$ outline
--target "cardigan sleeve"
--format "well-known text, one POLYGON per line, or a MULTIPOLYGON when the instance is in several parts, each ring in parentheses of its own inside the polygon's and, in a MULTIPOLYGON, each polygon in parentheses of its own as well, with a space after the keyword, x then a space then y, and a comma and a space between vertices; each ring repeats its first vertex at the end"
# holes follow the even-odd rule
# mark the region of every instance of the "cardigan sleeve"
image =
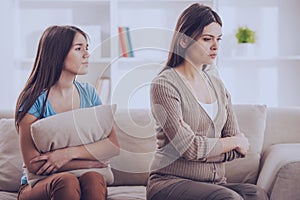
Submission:
MULTIPOLYGON (((230 137, 235 135, 240 132, 240 131, 236 117, 232 107, 231 98, 231 96, 227 89, 225 89, 226 93, 226 98, 227 102, 226 105, 227 119, 221 133, 222 137, 230 137)), ((224 157, 224 161, 230 161, 234 159, 244 157, 244 156, 235 150, 231 150, 233 151, 226 152, 224 157)))
MULTIPOLYGON (((227 89, 225 89, 226 103, 226 121, 222 130, 221 137, 230 137, 235 135, 240 132, 237 121, 236 117, 232 108, 231 97, 227 89)), ((224 162, 231 161, 238 158, 245 157, 237 151, 235 150, 231 150, 231 151, 215 156, 209 157, 207 160, 207 162, 224 162)))
POLYGON ((171 145, 175 148, 177 152, 173 152, 175 155, 176 153, 180 156, 188 160, 196 160, 205 162, 208 155, 213 156, 220 155, 222 152, 222 145, 219 140, 219 138, 209 138, 205 136, 196 135, 190 127, 190 125, 183 121, 183 117, 182 110, 180 94, 181 95, 171 81, 161 78, 160 79, 156 79, 152 82, 150 90, 151 100, 151 109, 154 117, 159 128, 165 137, 160 137, 160 140, 166 140, 164 141, 158 141, 158 144, 164 144, 158 147, 161 148, 165 148, 169 145, 171 145))
POLYGON ((228 137, 233 136, 240 132, 237 120, 234 112, 232 106, 231 100, 231 96, 227 89, 225 89, 226 91, 225 96, 226 94, 226 107, 227 117, 226 122, 222 130, 222 137, 228 137))

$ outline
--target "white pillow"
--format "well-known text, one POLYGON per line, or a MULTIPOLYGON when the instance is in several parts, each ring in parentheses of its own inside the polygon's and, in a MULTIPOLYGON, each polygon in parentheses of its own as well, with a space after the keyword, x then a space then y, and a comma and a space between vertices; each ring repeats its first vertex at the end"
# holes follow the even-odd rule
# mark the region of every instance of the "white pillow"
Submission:
MULTIPOLYGON (((116 105, 101 105, 88 108, 83 108, 62 113, 61 113, 39 120, 32 124, 31 129, 31 133, 34 143, 39 151, 42 153, 61 148, 86 144, 98 141, 108 137, 112 128, 114 120, 113 116, 116 109, 116 105)), ((98 168, 74 170, 68 171, 78 176, 88 171, 96 171, 102 174, 109 185, 113 182, 113 175, 110 166, 106 168, 98 168)), ((39 180, 46 177, 33 174, 27 171, 28 180, 29 184, 34 185, 39 180)))

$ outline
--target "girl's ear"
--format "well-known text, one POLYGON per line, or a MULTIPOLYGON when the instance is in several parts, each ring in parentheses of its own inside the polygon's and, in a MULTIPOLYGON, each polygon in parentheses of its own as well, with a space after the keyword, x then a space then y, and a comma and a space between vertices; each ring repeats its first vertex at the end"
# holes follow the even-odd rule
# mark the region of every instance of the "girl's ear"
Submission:
POLYGON ((189 41, 188 42, 188 37, 186 35, 182 35, 182 37, 181 37, 179 42, 180 46, 184 49, 187 48, 189 41))

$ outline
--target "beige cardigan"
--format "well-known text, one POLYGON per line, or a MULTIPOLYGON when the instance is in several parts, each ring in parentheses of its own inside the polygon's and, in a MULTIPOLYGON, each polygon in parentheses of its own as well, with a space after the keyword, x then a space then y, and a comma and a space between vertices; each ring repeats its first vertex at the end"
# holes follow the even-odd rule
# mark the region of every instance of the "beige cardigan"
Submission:
MULTIPOLYGON (((226 183, 224 162, 232 160, 243 156, 235 150, 226 153, 222 153, 222 146, 218 138, 232 136, 239 132, 239 130, 230 100, 230 96, 219 77, 215 75, 214 70, 207 68, 204 71, 208 77, 217 97, 218 107, 218 111, 214 120, 211 119, 185 84, 177 72, 173 69, 167 69, 154 79, 151 85, 151 107, 153 115, 156 121, 156 126, 157 148, 151 165, 150 176, 163 175, 164 179, 167 177, 179 177, 199 181, 214 183, 226 183)), ((155 183, 154 178, 148 187, 155 183)), ((171 184, 172 180, 167 182, 171 184)))

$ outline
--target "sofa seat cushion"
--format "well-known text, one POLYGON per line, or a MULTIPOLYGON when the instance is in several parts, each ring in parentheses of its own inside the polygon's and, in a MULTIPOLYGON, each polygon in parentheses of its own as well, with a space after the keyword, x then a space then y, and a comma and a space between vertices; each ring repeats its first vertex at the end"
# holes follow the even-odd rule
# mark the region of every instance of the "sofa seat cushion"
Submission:
POLYGON ((111 187, 108 187, 108 200, 146 200, 146 187, 142 186, 115 186, 111 187))
MULTIPOLYGON (((0 119, 0 176, 0 191, 8 191, 15 192, 19 190, 22 173, 23 171, 22 164, 22 158, 20 153, 19 144, 19 137, 16 130, 14 123, 14 119, 0 119)), ((5 198, 0 198, 1 199, 7 199, 5 198)))
POLYGON ((17 200, 18 193, 16 192, 8 192, 0 191, 0 200, 17 200))
MULTIPOLYGON (((114 186, 112 187, 108 187, 108 196, 107 200, 146 200, 146 187, 142 186, 114 186)), ((17 199, 18 193, 16 192, 8 192, 0 191, 0 200, 15 200, 17 199)))
MULTIPOLYGON (((264 189, 270 195, 271 195, 273 188, 276 176, 281 168, 285 166, 287 164, 295 162, 300 162, 300 143, 288 143, 284 144, 276 144, 269 147, 264 153, 261 162, 262 168, 258 179, 257 184, 258 185, 264 189)), ((288 175, 284 175, 287 176, 293 176, 297 174, 288 173, 290 174, 288 175)), ((293 170, 290 172, 294 172, 293 170)), ((299 183, 298 186, 299 188, 299 183)))

